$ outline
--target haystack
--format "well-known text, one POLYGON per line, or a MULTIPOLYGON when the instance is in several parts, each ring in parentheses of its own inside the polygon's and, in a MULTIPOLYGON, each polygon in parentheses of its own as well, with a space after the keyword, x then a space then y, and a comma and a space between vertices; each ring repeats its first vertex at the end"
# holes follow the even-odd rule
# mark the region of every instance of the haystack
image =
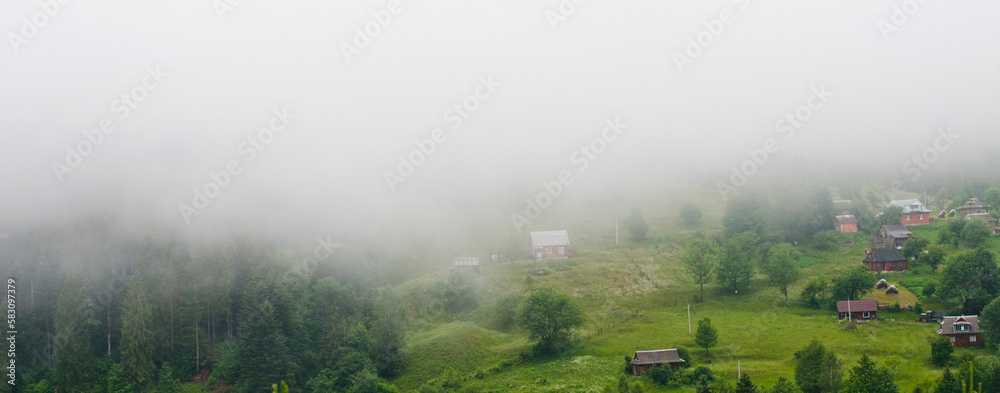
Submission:
POLYGON ((887 294, 894 294, 898 295, 899 292, 898 291, 897 287, 894 285, 889 285, 885 292, 887 294))
POLYGON ((889 285, 885 279, 882 279, 878 281, 875 287, 877 288, 875 289, 885 289, 889 287, 889 285))

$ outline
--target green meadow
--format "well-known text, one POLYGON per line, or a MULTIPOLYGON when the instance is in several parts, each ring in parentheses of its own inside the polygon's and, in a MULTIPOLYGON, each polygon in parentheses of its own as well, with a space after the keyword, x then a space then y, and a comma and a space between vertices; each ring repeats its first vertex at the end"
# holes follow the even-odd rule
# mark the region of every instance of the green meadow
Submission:
MULTIPOLYGON (((749 373, 757 385, 770 386, 781 376, 794 381, 795 353, 815 338, 841 357, 848 369, 865 353, 880 363, 893 358, 901 391, 931 388, 943 370, 931 365, 927 339, 935 335, 938 324, 918 323, 916 312, 880 310, 880 319, 848 329, 846 322, 837 320, 835 311, 810 309, 798 302, 801 289, 808 280, 818 277, 825 279, 860 264, 870 239, 864 234, 845 234, 844 244, 830 251, 815 250, 810 244, 799 244, 801 277, 790 289, 790 303, 760 274, 748 289, 737 293, 714 283, 705 286, 705 302, 696 302, 697 287, 679 259, 684 241, 696 232, 711 233, 721 231, 722 202, 714 192, 687 189, 688 200, 666 198, 640 206, 650 227, 645 242, 630 241, 624 228, 619 229, 619 242, 616 246, 612 222, 623 212, 595 207, 583 218, 565 212, 531 229, 568 229, 576 255, 566 260, 538 262, 522 259, 505 263, 486 263, 478 277, 479 305, 474 311, 444 317, 418 312, 413 315, 407 341, 407 366, 402 374, 391 381, 404 390, 416 390, 424 382, 452 371, 465 378, 465 391, 570 392, 598 392, 607 384, 615 384, 625 369, 624 357, 638 350, 687 347, 695 365, 705 365, 724 378, 735 380, 738 372, 749 373), (574 343, 551 358, 537 359, 527 356, 531 345, 525 333, 516 329, 495 330, 488 321, 491 308, 501 297, 528 294, 532 289, 548 286, 569 294, 580 302, 587 316, 586 325, 576 331, 574 343), (699 318, 710 318, 719 333, 719 344, 708 351, 698 347, 689 331, 689 302, 691 327, 695 327, 699 318), (681 202, 697 201, 705 215, 694 228, 683 225, 677 213, 681 202)), ((900 288, 900 296, 886 295, 880 291, 868 294, 882 303, 919 304, 925 309, 947 309, 955 306, 921 295, 923 286, 938 279, 928 266, 913 266, 909 272, 886 274, 883 278, 900 288)), ((433 282, 446 280, 449 273, 444 270, 400 285, 410 309, 419 309, 427 296, 425 288, 433 282)), ((911 229, 934 244, 943 222, 911 229)), ((629 377, 644 384, 646 391, 693 391, 693 387, 662 389, 646 378, 629 377)), ((995 238, 987 246, 996 251, 1000 246, 995 238)), ((947 246, 948 255, 964 249, 947 246)), ((975 350, 959 349, 956 357, 975 350)))

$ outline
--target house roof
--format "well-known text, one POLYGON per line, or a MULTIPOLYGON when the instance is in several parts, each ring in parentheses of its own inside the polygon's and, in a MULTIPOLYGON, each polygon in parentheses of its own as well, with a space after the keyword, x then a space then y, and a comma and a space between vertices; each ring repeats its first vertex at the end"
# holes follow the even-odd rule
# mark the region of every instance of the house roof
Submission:
MULTIPOLYGON (((872 312, 877 311, 877 307, 878 305, 876 300, 866 299, 868 300, 854 300, 850 301, 850 312, 872 312)), ((838 312, 848 312, 848 301, 837 301, 837 308, 838 312)))
POLYGON ((841 224, 845 224, 858 223, 858 221, 855 216, 851 215, 837 215, 836 218, 837 222, 841 224))
POLYGON ((978 325, 978 316, 944 316, 941 324, 941 328, 937 333, 943 335, 964 334, 973 334, 982 332, 978 325), (955 326, 960 324, 966 324, 970 325, 970 330, 958 332, 955 331, 955 326))
POLYGON ((899 206, 903 208, 903 214, 912 213, 928 213, 931 211, 925 207, 918 199, 908 199, 904 200, 894 200, 890 201, 889 206, 899 206))
POLYGON ((969 220, 975 217, 981 218, 982 219, 989 223, 990 222, 996 222, 997 220, 992 217, 989 213, 974 213, 966 215, 966 220, 969 220))
POLYGON ((992 207, 984 203, 977 198, 972 198, 962 205, 963 206, 958 207, 958 210, 964 210, 980 208, 987 208, 992 207))
POLYGON ((636 365, 659 364, 668 363, 683 363, 685 361, 679 357, 676 349, 663 349, 659 350, 636 351, 634 359, 630 363, 636 365))
POLYGON ((530 241, 532 245, 536 247, 555 246, 567 246, 570 244, 567 230, 557 230, 555 231, 542 231, 530 232, 530 241))
POLYGON ((897 224, 891 225, 883 225, 883 228, 886 234, 891 237, 908 237, 912 236, 912 231, 907 230, 905 226, 897 224))
POLYGON ((871 255, 863 260, 864 263, 875 262, 906 261, 906 259, 899 250, 894 247, 888 247, 886 248, 875 248, 871 250, 871 255))
POLYGON ((480 261, 478 257, 461 257, 459 258, 453 258, 454 266, 480 266, 480 261))

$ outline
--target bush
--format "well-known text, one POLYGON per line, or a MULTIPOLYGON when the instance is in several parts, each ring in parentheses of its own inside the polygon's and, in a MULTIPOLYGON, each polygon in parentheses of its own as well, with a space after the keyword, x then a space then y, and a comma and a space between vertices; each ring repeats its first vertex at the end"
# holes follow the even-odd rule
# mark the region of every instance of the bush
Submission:
POLYGON ((937 336, 929 340, 931 347, 931 359, 932 363, 938 366, 945 366, 949 364, 954 348, 951 343, 949 338, 942 336, 937 336))
POLYGON ((662 366, 656 367, 647 370, 643 373, 649 377, 652 381, 658 385, 663 386, 669 386, 674 379, 674 374, 670 367, 666 365, 662 366))
POLYGON ((961 232, 961 238, 964 242, 973 247, 977 247, 981 245, 991 236, 993 232, 986 221, 979 218, 973 218, 967 222, 961 232))

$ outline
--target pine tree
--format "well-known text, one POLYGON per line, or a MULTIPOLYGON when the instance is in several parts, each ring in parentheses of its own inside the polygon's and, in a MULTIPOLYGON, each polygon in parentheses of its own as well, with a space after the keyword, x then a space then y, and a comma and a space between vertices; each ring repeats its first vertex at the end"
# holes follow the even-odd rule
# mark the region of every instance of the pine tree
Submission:
POLYGON ((147 293, 146 286, 140 273, 137 273, 130 282, 126 291, 122 314, 122 327, 121 360, 128 383, 138 389, 146 388, 154 382, 155 368, 153 361, 153 327, 151 326, 152 310, 147 293))
POLYGON ((856 366, 849 371, 849 375, 846 384, 845 393, 898 393, 898 386, 895 382, 892 373, 887 369, 883 367, 878 367, 866 354, 861 357, 856 366))
POLYGON ((945 370, 934 391, 934 393, 962 393, 961 383, 956 379, 949 369, 945 369, 945 370))
POLYGON ((757 387, 753 383, 747 373, 743 373, 740 378, 736 386, 736 393, 757 393, 757 387))

